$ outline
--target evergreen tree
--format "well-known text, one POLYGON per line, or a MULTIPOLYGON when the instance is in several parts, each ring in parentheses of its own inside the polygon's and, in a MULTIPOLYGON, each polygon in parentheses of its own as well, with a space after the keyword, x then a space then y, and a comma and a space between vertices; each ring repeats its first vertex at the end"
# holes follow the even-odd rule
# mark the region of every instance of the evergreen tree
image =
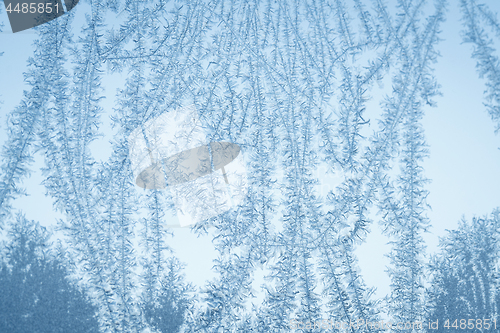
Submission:
MULTIPOLYGON (((494 325, 492 320, 497 318, 499 307, 498 298, 500 282, 498 268, 500 253, 500 211, 495 210, 490 217, 478 218, 473 218, 471 224, 462 219, 457 230, 450 231, 446 237, 442 238, 440 244, 441 252, 434 256, 429 268, 432 274, 431 286, 428 288, 427 305, 428 303, 427 320, 435 322, 437 318, 441 323, 437 332, 446 332, 450 330, 444 327, 446 318, 451 328, 455 320, 474 318, 482 321, 489 320, 490 325, 494 325)), ((474 321, 474 332, 481 332, 481 327, 477 327, 474 321)))
POLYGON ((65 261, 54 254, 49 242, 49 233, 37 223, 25 219, 22 215, 18 215, 9 232, 10 241, 7 246, 6 257, 0 268, 0 331, 16 333, 33 332, 98 332, 97 310, 86 295, 70 280, 65 261))
POLYGON ((171 333, 180 332, 181 327, 184 323, 191 301, 187 293, 191 287, 185 284, 180 273, 181 266, 178 260, 170 259, 166 268, 167 272, 161 282, 157 292, 157 296, 156 300, 151 300, 148 294, 144 307, 144 315, 148 324, 157 331, 163 333, 171 333))

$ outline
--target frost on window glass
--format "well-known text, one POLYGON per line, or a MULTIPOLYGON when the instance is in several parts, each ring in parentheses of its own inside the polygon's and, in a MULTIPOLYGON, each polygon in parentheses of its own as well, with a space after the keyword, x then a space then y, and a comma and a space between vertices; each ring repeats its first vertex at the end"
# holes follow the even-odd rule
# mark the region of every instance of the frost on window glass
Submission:
MULTIPOLYGON (((428 249, 427 236, 448 217, 435 218, 430 208, 435 170, 425 163, 435 157, 427 135, 431 128, 446 128, 463 109, 438 124, 429 125, 427 115, 446 111, 448 77, 437 75, 442 65, 454 61, 440 56, 443 41, 457 41, 457 55, 465 50, 477 75, 474 82, 456 80, 454 88, 482 86, 484 100, 470 107, 470 122, 485 115, 491 127, 478 130, 460 129, 474 149, 495 157, 499 151, 475 144, 476 134, 500 130, 500 90, 498 5, 474 0, 443 0, 167 1, 105 1, 65 2, 67 13, 20 33, 8 25, 9 0, 0 7, 0 50, 2 142, 0 173, 0 332, 241 332, 342 331, 347 323, 351 332, 378 332, 389 329, 445 330, 474 317, 467 329, 496 331, 499 305, 499 201, 473 216, 466 216, 441 233, 441 245, 428 249), (367 265, 379 261, 381 282, 376 284, 367 265), (362 257, 359 253, 373 238, 383 244, 362 257), (36 202, 43 199, 52 204, 43 215, 36 202)), ((458 214, 479 202, 496 202, 499 192, 477 192, 467 205, 453 204, 458 214)), ((499 180, 496 174, 481 176, 493 184, 499 180)), ((451 147, 455 143, 443 133, 442 139, 451 147)), ((464 155, 456 167, 474 158, 464 155)), ((467 63, 447 75, 467 70, 467 63)), ((490 162, 476 160, 475 169, 490 162)), ((460 197, 467 193, 450 190, 460 197)))

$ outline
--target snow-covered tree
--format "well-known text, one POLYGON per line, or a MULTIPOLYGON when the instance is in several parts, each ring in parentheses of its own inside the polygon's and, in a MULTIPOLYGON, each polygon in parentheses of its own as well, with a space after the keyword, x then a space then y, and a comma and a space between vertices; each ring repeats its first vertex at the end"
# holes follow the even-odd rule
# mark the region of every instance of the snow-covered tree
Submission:
POLYGON ((10 224, 6 255, 0 267, 0 328, 1 332, 80 332, 84 333, 96 332, 98 328, 97 310, 86 295, 69 279, 68 262, 56 252, 49 242, 50 235, 40 224, 27 220, 23 215, 18 215, 15 221, 10 224))
MULTIPOLYGON (((500 283, 498 267, 499 261, 500 212, 496 209, 491 216, 482 218, 473 218, 472 223, 462 220, 457 230, 449 231, 448 235, 441 240, 441 252, 434 256, 429 268, 432 273, 431 285, 428 290, 427 315, 428 320, 432 321, 449 319, 449 328, 453 325, 455 320, 472 318, 489 321, 490 325, 494 325, 492 321, 497 319, 500 304, 498 303, 500 299, 498 289, 500 283)), ((444 332, 448 330, 442 322, 439 332, 444 332)))

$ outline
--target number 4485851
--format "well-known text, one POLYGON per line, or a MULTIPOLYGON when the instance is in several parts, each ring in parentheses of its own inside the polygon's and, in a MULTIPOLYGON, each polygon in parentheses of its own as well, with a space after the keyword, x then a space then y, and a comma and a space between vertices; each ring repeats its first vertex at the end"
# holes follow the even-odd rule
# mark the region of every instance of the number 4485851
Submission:
POLYGON ((56 2, 55 4, 49 3, 17 3, 13 9, 10 2, 6 8, 6 10, 9 14, 13 12, 20 13, 29 13, 33 14, 37 13, 42 14, 40 13, 45 13, 49 14, 53 12, 58 14, 59 10, 59 4, 56 2))
POLYGON ((455 319, 450 326, 450 319, 447 319, 444 324, 444 327, 448 329, 452 328, 464 330, 465 329, 484 329, 488 330, 491 328, 496 330, 497 326, 496 319, 467 319, 469 320, 463 319, 455 319))

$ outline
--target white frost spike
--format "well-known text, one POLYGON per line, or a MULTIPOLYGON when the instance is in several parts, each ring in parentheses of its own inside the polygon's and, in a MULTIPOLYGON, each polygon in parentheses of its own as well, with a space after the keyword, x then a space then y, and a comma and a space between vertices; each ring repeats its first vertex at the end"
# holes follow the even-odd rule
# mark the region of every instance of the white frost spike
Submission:
POLYGON ((239 146, 233 143, 225 142, 213 142, 209 143, 199 120, 194 106, 190 106, 166 113, 154 119, 148 121, 141 127, 133 131, 129 137, 129 150, 135 182, 140 187, 147 189, 162 189, 168 186, 176 206, 177 215, 181 226, 187 226, 220 214, 239 204, 246 195, 248 186, 243 157, 239 146))

